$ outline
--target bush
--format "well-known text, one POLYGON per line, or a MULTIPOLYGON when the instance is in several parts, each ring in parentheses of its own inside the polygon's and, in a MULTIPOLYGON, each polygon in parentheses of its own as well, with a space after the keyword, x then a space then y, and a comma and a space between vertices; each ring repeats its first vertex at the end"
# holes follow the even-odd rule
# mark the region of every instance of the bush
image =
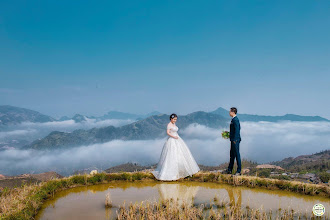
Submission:
POLYGON ((330 173, 324 172, 320 173, 319 176, 320 180, 324 183, 328 183, 330 178, 330 173))
POLYGON ((71 177, 71 179, 69 179, 73 182, 71 183, 78 184, 85 184, 85 176, 83 175, 84 176, 80 175, 75 176, 71 177))
POLYGON ((267 186, 268 182, 268 180, 264 179, 256 179, 256 184, 259 186, 264 187, 262 186, 267 186))
POLYGON ((269 178, 268 177, 270 176, 270 172, 272 172, 268 169, 261 169, 263 170, 259 171, 258 176, 263 177, 269 178))
POLYGON ((214 181, 216 176, 214 175, 216 174, 212 173, 204 177, 204 182, 214 181))
POLYGON ((285 180, 290 180, 292 179, 288 176, 284 175, 280 175, 278 176, 270 177, 274 179, 285 180))
POLYGON ((95 184, 93 183, 103 182, 106 178, 106 174, 103 173, 99 173, 94 175, 90 177, 89 177, 87 181, 90 183, 91 183, 95 184))
POLYGON ((124 174, 123 172, 120 176, 122 180, 130 180, 131 176, 129 173, 124 172, 124 174))
POLYGON ((132 178, 133 182, 135 180, 141 180, 143 177, 144 176, 140 173, 133 173, 132 178))

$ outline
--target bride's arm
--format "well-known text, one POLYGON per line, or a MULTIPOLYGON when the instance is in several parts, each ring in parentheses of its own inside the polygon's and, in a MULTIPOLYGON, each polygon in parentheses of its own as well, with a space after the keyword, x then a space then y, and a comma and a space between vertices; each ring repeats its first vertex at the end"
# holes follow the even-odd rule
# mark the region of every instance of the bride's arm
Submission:
POLYGON ((174 136, 169 133, 170 132, 169 128, 167 131, 167 135, 175 139, 179 139, 178 138, 177 136, 174 136))
POLYGON ((170 126, 168 126, 167 129, 167 135, 175 139, 179 139, 177 138, 179 137, 171 135, 170 132, 170 126))

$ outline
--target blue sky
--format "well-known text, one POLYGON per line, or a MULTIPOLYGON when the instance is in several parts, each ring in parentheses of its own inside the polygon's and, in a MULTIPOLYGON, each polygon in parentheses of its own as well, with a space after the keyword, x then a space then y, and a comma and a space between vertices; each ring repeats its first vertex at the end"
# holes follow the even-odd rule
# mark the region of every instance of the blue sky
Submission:
POLYGON ((330 118, 330 104, 329 100, 330 88, 330 1, 199 1, 55 1, 0 1, 0 103, 33 109, 56 117, 78 113, 90 115, 100 115, 110 110, 140 113, 144 113, 156 110, 166 113, 174 112, 184 114, 199 110, 211 111, 221 106, 227 108, 237 105, 239 112, 255 114, 276 115, 291 113, 306 115, 319 115, 330 118))

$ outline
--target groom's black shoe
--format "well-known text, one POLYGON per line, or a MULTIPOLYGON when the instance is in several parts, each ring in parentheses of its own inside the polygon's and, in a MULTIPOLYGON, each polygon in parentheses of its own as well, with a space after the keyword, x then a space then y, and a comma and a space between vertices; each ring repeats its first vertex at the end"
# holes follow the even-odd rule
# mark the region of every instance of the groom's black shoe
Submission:
POLYGON ((226 170, 221 173, 223 174, 232 174, 232 171, 226 170))

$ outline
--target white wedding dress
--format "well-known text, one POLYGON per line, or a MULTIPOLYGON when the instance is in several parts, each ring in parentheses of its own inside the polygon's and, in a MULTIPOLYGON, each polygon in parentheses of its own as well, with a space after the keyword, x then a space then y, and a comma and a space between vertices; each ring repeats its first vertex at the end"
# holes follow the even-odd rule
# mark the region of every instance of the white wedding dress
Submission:
POLYGON ((179 138, 177 139, 170 137, 169 136, 163 147, 159 161, 156 169, 152 172, 156 179, 161 180, 176 180, 187 176, 191 176, 199 171, 200 169, 192 155, 189 149, 185 143, 177 133, 178 129, 177 125, 171 125, 170 126, 171 122, 166 129, 170 129, 170 134, 179 138))

